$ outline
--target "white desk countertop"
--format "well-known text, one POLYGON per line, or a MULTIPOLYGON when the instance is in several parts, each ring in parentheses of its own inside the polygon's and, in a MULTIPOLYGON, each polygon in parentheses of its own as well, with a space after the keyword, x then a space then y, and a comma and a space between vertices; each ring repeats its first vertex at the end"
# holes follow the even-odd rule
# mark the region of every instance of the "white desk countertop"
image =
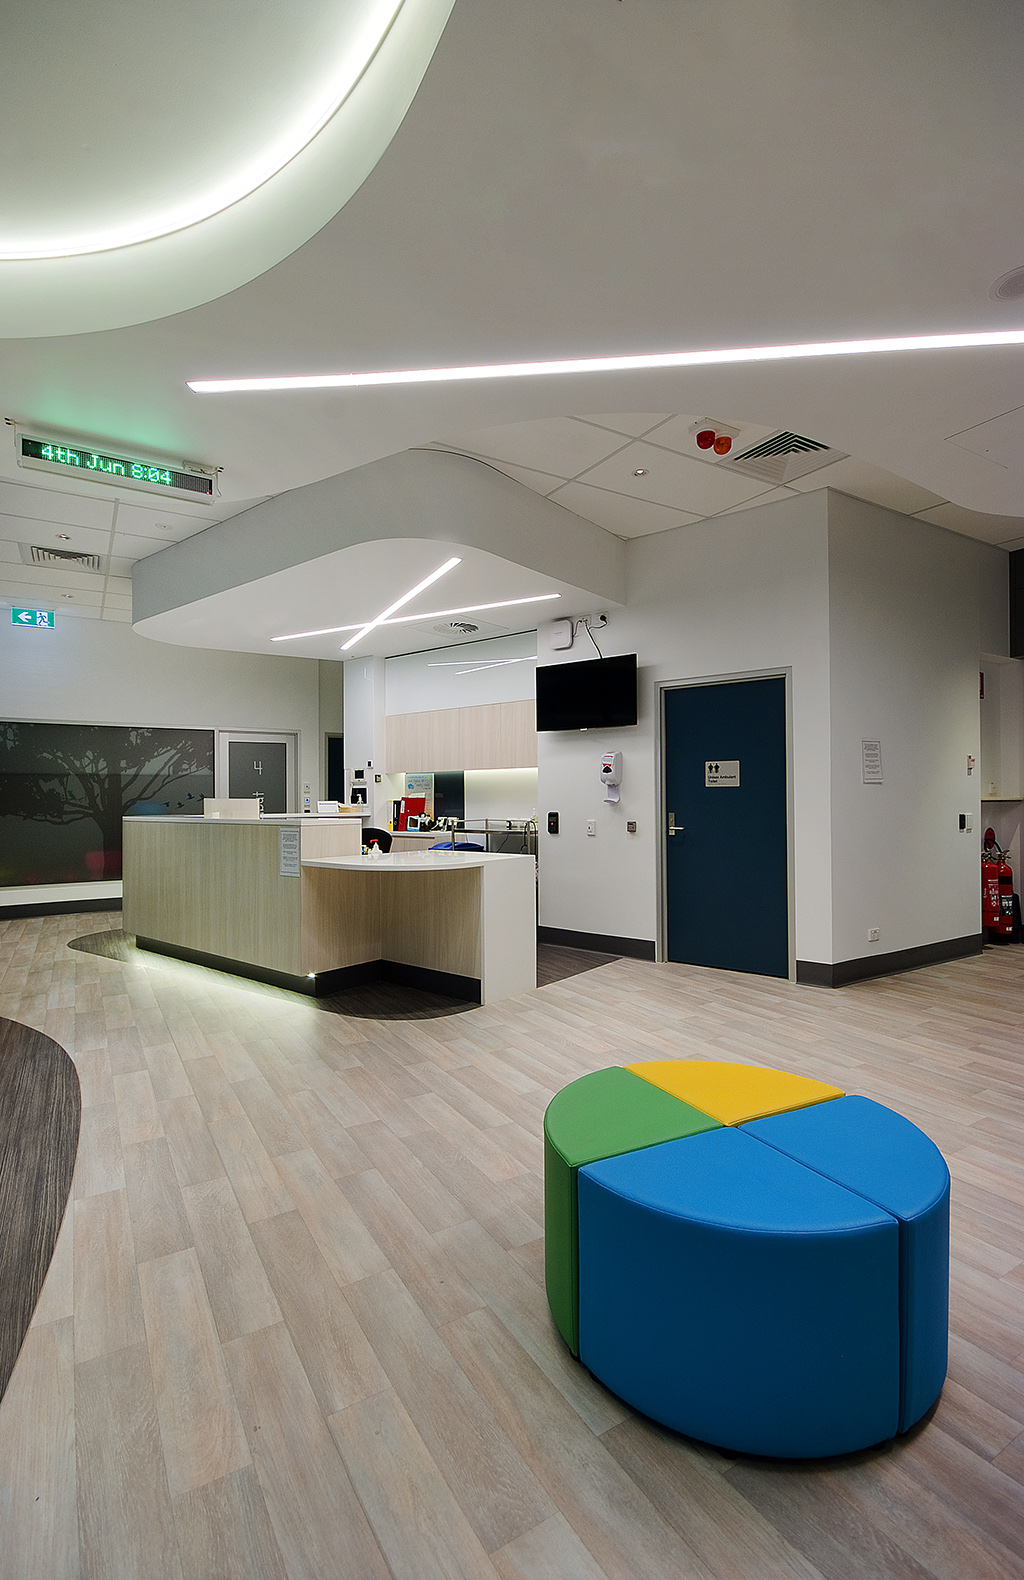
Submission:
POLYGON ((348 857, 329 857, 309 859, 301 862, 302 867, 317 867, 351 871, 387 872, 431 871, 483 867, 498 863, 534 861, 534 857, 517 854, 439 851, 407 851, 374 857, 367 855, 348 857))

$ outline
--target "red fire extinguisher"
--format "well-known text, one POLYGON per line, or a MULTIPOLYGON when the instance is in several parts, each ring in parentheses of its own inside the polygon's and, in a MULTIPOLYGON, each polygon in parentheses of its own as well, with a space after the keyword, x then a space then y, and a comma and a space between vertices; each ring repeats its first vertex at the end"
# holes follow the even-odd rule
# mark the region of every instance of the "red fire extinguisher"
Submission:
POLYGON ((1006 853, 996 842, 994 829, 989 828, 985 831, 982 855, 982 924, 990 940, 996 942, 1008 942, 1012 937, 1014 928, 1013 907, 1013 872, 1005 858, 1006 853))

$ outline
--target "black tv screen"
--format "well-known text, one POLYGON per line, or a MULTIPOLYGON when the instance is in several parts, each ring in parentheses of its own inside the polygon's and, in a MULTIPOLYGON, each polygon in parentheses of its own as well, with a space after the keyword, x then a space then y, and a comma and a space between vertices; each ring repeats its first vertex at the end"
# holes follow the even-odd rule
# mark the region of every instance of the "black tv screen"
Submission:
POLYGON ((629 726, 637 724, 637 654, 586 661, 542 666, 536 670, 537 731, 575 730, 629 726))

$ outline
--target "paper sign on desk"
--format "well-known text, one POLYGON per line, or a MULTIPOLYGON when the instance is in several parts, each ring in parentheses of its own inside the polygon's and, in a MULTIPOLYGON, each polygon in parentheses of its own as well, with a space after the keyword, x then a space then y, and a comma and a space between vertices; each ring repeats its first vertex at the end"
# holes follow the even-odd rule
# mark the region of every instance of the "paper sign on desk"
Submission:
POLYGON ((300 861, 299 846, 300 832, 298 828, 281 828, 279 832, 280 848, 280 875, 300 877, 300 861))

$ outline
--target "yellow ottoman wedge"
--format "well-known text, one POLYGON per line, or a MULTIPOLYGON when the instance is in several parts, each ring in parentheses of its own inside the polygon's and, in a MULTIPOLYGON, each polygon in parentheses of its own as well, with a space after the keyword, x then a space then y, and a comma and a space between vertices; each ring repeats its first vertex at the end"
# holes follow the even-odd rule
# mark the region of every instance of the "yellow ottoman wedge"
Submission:
POLYGON ((754 1066, 710 1061, 669 1060, 635 1063, 627 1067, 631 1072, 727 1126, 735 1126, 766 1117, 807 1107, 845 1096, 841 1089, 800 1075, 754 1066))

